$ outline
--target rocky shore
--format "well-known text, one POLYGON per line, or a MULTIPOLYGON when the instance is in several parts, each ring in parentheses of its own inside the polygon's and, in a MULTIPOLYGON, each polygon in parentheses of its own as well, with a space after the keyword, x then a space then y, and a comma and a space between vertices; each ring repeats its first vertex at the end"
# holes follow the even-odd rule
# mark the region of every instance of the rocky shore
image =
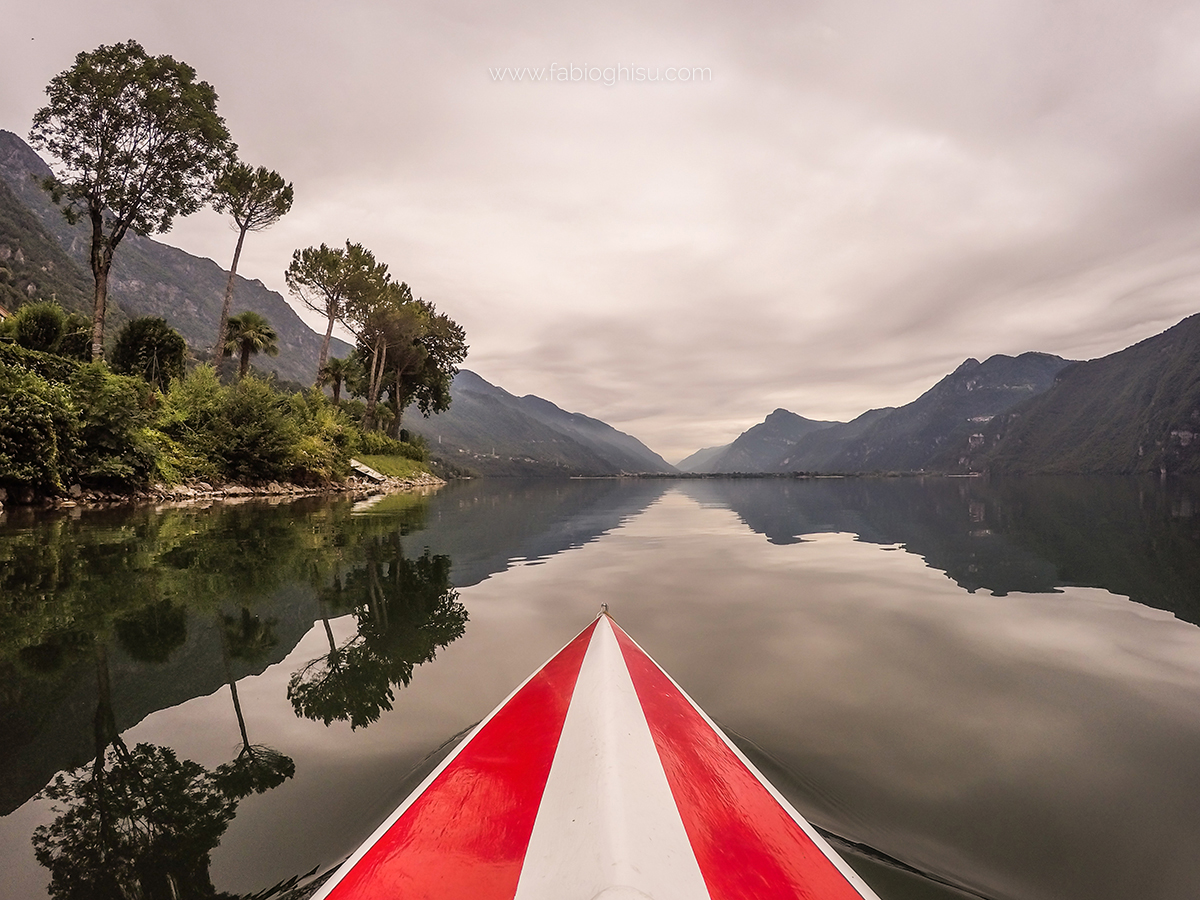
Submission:
POLYGON ((0 512, 13 506, 53 508, 68 508, 82 506, 198 501, 224 501, 260 498, 280 498, 333 494, 364 496, 410 490, 430 489, 445 484, 444 480, 426 472, 415 476, 377 480, 355 476, 340 482, 317 485, 303 485, 273 481, 265 484, 216 484, 202 481, 176 485, 157 484, 136 491, 109 491, 85 488, 77 484, 70 486, 65 494, 51 497, 39 496, 28 490, 17 492, 0 488, 0 512))

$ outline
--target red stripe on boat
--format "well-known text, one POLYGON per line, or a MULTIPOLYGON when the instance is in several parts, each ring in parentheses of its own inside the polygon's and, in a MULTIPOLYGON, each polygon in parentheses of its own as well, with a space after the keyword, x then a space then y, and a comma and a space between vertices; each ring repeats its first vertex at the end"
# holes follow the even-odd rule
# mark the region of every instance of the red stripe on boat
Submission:
POLYGON ((539 671, 480 730, 416 800, 341 879, 327 897, 366 900, 507 900, 514 896, 526 850, 584 655, 597 623, 593 622, 539 671))
POLYGON ((712 728, 675 684, 616 624, 612 623, 687 833, 712 900, 809 900, 859 900, 863 897, 712 728))

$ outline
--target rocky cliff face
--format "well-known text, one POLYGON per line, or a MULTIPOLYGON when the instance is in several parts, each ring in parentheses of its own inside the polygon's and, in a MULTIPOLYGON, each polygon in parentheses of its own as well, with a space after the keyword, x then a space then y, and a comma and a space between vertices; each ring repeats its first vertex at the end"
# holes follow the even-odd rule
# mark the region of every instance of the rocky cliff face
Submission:
POLYGON ((996 355, 982 363, 970 358, 916 400, 902 407, 871 410, 847 423, 815 422, 784 410, 776 410, 765 421, 744 433, 721 453, 693 465, 691 471, 708 472, 784 473, 789 472, 837 473, 943 471, 954 467, 956 461, 947 459, 983 424, 997 415, 1048 389, 1068 361, 1048 354, 1028 353, 1015 357, 996 355))
POLYGON ((982 363, 970 358, 911 404, 897 408, 870 425, 859 438, 850 441, 827 463, 833 470, 847 472, 870 471, 944 471, 955 467, 948 457, 981 424, 1047 390, 1053 385, 1055 377, 1070 362, 1060 357, 1041 353, 1026 353, 1015 357, 996 354, 982 363))
POLYGON ((1074 364, 1062 370, 1051 389, 974 430, 958 449, 957 465, 1000 473, 1200 473, 1200 315, 1192 315, 1165 332, 1103 358, 1074 364))

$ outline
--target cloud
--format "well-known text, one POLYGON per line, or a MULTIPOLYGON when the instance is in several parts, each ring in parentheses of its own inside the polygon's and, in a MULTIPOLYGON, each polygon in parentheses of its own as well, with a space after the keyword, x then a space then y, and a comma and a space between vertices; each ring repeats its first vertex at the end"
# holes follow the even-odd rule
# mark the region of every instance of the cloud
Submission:
MULTIPOLYGON (((221 3, 125 3, 100 28, 80 1, 25 11, 36 52, 19 43, 0 86, 0 120, 23 133, 46 81, 80 50, 131 36, 192 63, 220 92, 224 113, 247 161, 276 168, 296 183, 296 208, 281 224, 247 242, 241 271, 278 289, 292 249, 322 242, 362 241, 423 296, 466 325, 472 350, 468 365, 515 393, 532 392, 630 431, 670 458, 730 439, 780 405, 817 418, 848 418, 868 407, 906 403, 966 357, 1034 349, 1074 356, 1109 353, 1194 311, 1200 240, 1200 15, 1184 3, 1097 2, 1085 10, 1046 2, 920 0, 884 5, 852 2, 618 4, 580 11, 549 4, 221 3), (708 66, 711 82, 638 84, 495 82, 488 67, 550 65, 708 66)), ((181 222, 172 241, 226 263, 233 239, 215 214, 181 222)))

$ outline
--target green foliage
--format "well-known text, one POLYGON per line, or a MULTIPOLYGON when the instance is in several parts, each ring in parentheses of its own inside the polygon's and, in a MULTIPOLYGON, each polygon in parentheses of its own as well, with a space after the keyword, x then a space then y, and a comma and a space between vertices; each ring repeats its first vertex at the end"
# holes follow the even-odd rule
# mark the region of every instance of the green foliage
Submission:
POLYGON ((148 385, 139 378, 112 374, 103 363, 90 363, 80 368, 70 387, 78 417, 81 441, 75 467, 76 478, 91 482, 133 484, 144 483, 155 466, 156 444, 150 433, 155 419, 153 396, 148 385))
POLYGON ((225 356, 238 355, 240 359, 239 378, 244 378, 248 372, 250 357, 259 353, 264 353, 269 356, 277 356, 279 351, 277 343, 278 335, 264 316, 252 311, 245 311, 229 318, 224 352, 225 356))
POLYGON ((64 321, 63 333, 54 352, 58 355, 80 361, 86 361, 90 359, 91 323, 90 319, 74 311, 68 313, 64 321))
POLYGON ((169 599, 164 599, 145 606, 116 620, 115 625, 116 634, 122 646, 133 660, 154 663, 165 663, 176 649, 187 641, 187 607, 173 604, 169 599))
POLYGON ((216 477, 239 481, 293 480, 303 482, 325 482, 346 476, 349 472, 348 459, 359 438, 345 416, 318 391, 284 396, 268 382, 250 375, 231 386, 221 385, 211 366, 200 366, 172 385, 158 418, 159 428, 173 444, 169 466, 186 478, 216 477))
POLYGON ((334 323, 346 314, 348 306, 359 305, 382 289, 388 282, 387 265, 377 262, 373 254, 361 245, 347 240, 344 249, 330 247, 323 243, 319 246, 295 251, 285 276, 288 289, 307 306, 326 317, 327 327, 318 359, 317 372, 321 371, 327 363, 330 334, 334 323))
POLYGON ((222 392, 220 413, 212 422, 205 441, 208 456, 216 462, 220 471, 233 480, 244 481, 285 479, 289 475, 292 450, 300 436, 299 428, 289 414, 289 404, 266 381, 249 375, 222 392))
POLYGON ((53 354, 27 350, 11 343, 0 342, 0 363, 22 368, 36 374, 53 383, 70 383, 80 366, 79 362, 53 354))
POLYGON ((361 366, 357 353, 353 352, 344 358, 331 357, 318 373, 317 386, 331 385, 334 403, 340 403, 342 386, 362 378, 361 366))
POLYGON ((261 166, 255 169, 232 158, 214 181, 212 205, 216 211, 231 214, 238 229, 238 237, 230 269, 218 324, 217 337, 213 347, 213 357, 219 359, 226 345, 229 319, 235 284, 235 276, 246 232, 263 230, 274 224, 291 209, 293 198, 293 187, 278 173, 261 166))
POLYGON ((209 83, 197 81, 195 69, 166 55, 152 57, 134 40, 79 53, 73 66, 52 79, 46 90, 49 103, 35 114, 30 138, 34 146, 48 151, 61 162, 62 173, 56 182, 70 212, 105 211, 116 244, 129 228, 142 235, 169 230, 175 217, 197 211, 205 200, 213 175, 232 149, 224 120, 216 112, 217 95, 209 83))
POLYGON ((339 647, 331 641, 330 652, 307 663, 289 678, 288 697, 298 715, 328 724, 335 720, 348 721, 353 729, 373 724, 384 711, 392 709, 396 688, 409 685, 416 666, 434 659, 437 652, 463 635, 469 617, 450 581, 451 558, 443 555, 431 555, 427 549, 422 556, 406 560, 397 533, 363 542, 366 565, 351 572, 325 592, 325 599, 338 608, 351 608, 358 622, 357 634, 339 647))
POLYGON ((201 365, 190 371, 181 379, 173 382, 158 411, 157 426, 163 437, 156 471, 161 480, 171 483, 181 480, 216 478, 220 472, 212 456, 210 436, 221 413, 223 395, 226 389, 219 381, 214 369, 208 365, 201 365))
POLYGON ((95 282, 92 357, 101 357, 108 278, 115 250, 130 229, 141 235, 169 231, 175 217, 196 212, 207 198, 213 176, 234 149, 223 120, 216 112, 217 95, 210 85, 196 79, 195 69, 166 55, 151 57, 133 40, 78 53, 73 66, 52 79, 46 90, 49 103, 34 115, 30 141, 59 160, 57 173, 45 184, 71 223, 86 215, 92 226, 90 262, 95 282))
POLYGON ((165 392, 172 380, 183 376, 186 347, 183 337, 161 317, 145 316, 132 320, 119 332, 110 359, 111 367, 118 373, 129 375, 138 375, 159 390, 165 392))
POLYGON ((171 748, 142 743, 129 750, 119 743, 93 765, 59 775, 43 792, 59 813, 51 824, 38 826, 33 835, 35 857, 51 873, 50 896, 64 900, 80 898, 215 896, 208 871, 211 853, 235 815, 237 801, 222 790, 220 778, 191 760, 179 760, 171 748))
POLYGON ((26 349, 43 352, 54 352, 64 334, 66 322, 64 310, 55 302, 43 301, 24 305, 14 315, 10 326, 14 340, 20 346, 26 349))
POLYGON ((427 471, 426 467, 423 463, 405 456, 387 455, 382 456, 368 455, 359 455, 359 461, 382 474, 390 477, 401 478, 407 477, 427 471))
POLYGON ((258 231, 270 227, 291 209, 294 195, 292 186, 278 173, 260 165, 257 169, 234 159, 225 166, 214 182, 212 206, 217 212, 230 214, 241 232, 258 231))
POLYGON ((302 482, 313 481, 326 482, 349 475, 349 456, 358 436, 356 430, 319 390, 313 389, 305 393, 293 395, 290 402, 292 415, 300 433, 291 462, 293 480, 302 482))
POLYGON ((382 432, 372 431, 365 431, 360 434, 357 449, 361 454, 380 456, 397 456, 404 455, 404 445, 399 441, 389 437, 382 432))
POLYGON ((69 391, 63 385, 53 384, 34 372, 0 362, 0 483, 29 486, 46 491, 61 490, 77 445, 78 415, 69 391))

